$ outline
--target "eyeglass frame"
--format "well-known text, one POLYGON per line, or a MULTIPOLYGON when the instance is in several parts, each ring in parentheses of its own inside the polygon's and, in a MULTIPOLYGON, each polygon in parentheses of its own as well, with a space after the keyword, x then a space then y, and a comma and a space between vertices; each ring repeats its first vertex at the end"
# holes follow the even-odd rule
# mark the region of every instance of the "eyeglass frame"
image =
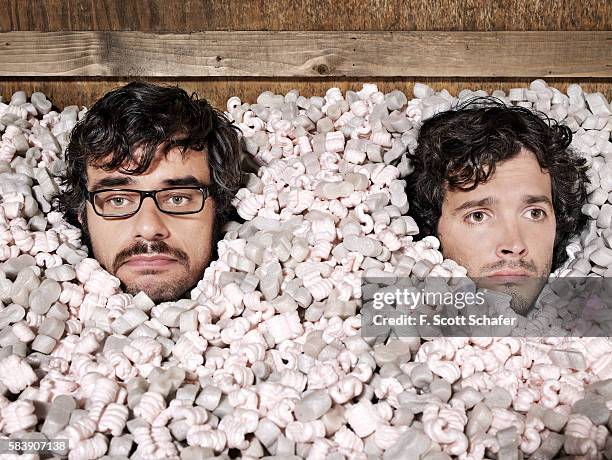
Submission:
POLYGON ((155 190, 141 190, 116 188, 102 189, 91 192, 89 190, 85 190, 86 194, 86 200, 91 204, 94 211, 100 217, 113 219, 114 218, 126 218, 137 214, 141 208, 145 198, 150 197, 152 198, 158 210, 164 214, 175 215, 184 215, 195 214, 201 212, 205 205, 206 199, 212 195, 209 187, 193 186, 179 186, 177 187, 171 187, 155 190), (94 202, 95 195, 102 192, 110 192, 108 191, 127 192, 134 192, 139 193, 140 197, 139 207, 134 212, 120 215, 106 215, 99 213, 94 202), (183 189, 199 190, 202 194, 203 198, 201 206, 197 211, 165 211, 161 209, 157 200, 156 195, 157 193, 170 190, 180 190, 183 189))

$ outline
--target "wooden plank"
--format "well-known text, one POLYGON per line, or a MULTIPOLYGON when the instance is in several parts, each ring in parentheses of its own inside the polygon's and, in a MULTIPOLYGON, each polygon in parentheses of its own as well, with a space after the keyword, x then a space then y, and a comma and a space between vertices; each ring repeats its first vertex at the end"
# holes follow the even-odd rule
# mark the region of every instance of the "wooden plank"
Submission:
POLYGON ((216 30, 287 31, 291 30, 362 31, 481 31, 612 30, 612 3, 608 0, 344 0, 97 0, 0 0, 0 32, 13 31, 78 31, 89 30, 163 32, 185 33, 216 30))
MULTIPOLYGON (((298 89, 301 94, 307 97, 324 95, 327 89, 338 86, 342 91, 361 89, 363 82, 375 83, 382 92, 401 90, 411 97, 414 83, 418 81, 429 85, 437 90, 447 89, 451 94, 456 95, 463 89, 482 89, 491 92, 498 89, 507 91, 512 88, 529 86, 531 79, 447 79, 437 78, 401 79, 389 79, 371 78, 359 80, 351 79, 228 79, 213 78, 205 80, 199 79, 171 79, 149 78, 145 80, 161 84, 179 85, 190 93, 195 92, 202 97, 208 99, 212 105, 225 110, 227 100, 232 96, 238 96, 245 102, 254 103, 258 95, 264 91, 272 91, 278 94, 285 94, 292 89, 298 89)), ((108 91, 128 83, 129 79, 80 79, 74 78, 54 79, 40 78, 36 79, 4 78, 0 80, 0 94, 7 102, 15 91, 24 90, 28 96, 35 91, 40 91, 46 94, 59 110, 69 105, 90 106, 108 91)), ((579 83, 585 92, 602 92, 608 100, 612 100, 612 82, 593 79, 572 80, 562 79, 547 79, 548 84, 565 92, 569 83, 579 83)))
POLYGON ((194 34, 156 34, 137 32, 9 32, 0 34, 0 76, 103 76, 170 77, 174 76, 223 77, 396 77, 400 76, 479 77, 612 77, 612 32, 279 32, 239 32, 205 32, 194 34))

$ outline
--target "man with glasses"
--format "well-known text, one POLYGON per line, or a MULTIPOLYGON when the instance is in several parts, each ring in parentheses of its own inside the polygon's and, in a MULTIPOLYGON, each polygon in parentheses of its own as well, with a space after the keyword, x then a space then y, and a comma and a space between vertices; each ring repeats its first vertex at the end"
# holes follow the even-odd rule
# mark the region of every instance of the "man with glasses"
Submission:
POLYGON ((156 303, 178 299, 190 291, 202 277, 213 253, 220 227, 231 208, 231 200, 238 189, 240 178, 239 156, 240 152, 237 128, 204 100, 188 94, 178 87, 167 87, 144 83, 131 83, 107 94, 95 103, 73 130, 66 152, 67 169, 61 179, 63 192, 58 198, 57 205, 68 221, 82 229, 84 241, 93 255, 108 272, 119 278, 125 291, 132 294, 143 291, 156 303))

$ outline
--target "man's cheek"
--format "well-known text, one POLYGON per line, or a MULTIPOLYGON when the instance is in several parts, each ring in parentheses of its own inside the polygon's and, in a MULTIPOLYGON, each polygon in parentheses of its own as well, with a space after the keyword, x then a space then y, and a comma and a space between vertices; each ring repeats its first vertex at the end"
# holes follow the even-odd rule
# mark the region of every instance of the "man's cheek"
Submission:
MULTIPOLYGON (((112 270, 115 252, 110 243, 112 238, 107 241, 104 237, 104 232, 98 234, 89 232, 88 237, 90 240, 89 248, 91 252, 90 256, 96 259, 105 270, 112 274, 112 270)), ((109 236, 114 234, 109 233, 109 236)))
POLYGON ((441 250, 442 254, 445 259, 450 259, 454 261, 458 264, 464 267, 470 271, 470 265, 471 265, 469 260, 464 253, 453 250, 441 250))
POLYGON ((486 238, 477 237, 467 230, 457 234, 449 235, 451 234, 439 235, 441 245, 440 249, 445 259, 451 259, 468 270, 468 276, 479 276, 480 271, 479 268, 483 265, 481 262, 484 254, 486 254, 487 242, 486 238))
POLYGON ((542 276, 549 276, 552 265, 552 259, 554 251, 555 239, 556 235, 555 234, 556 226, 549 226, 536 233, 534 232, 532 237, 529 242, 530 253, 541 272, 542 276))

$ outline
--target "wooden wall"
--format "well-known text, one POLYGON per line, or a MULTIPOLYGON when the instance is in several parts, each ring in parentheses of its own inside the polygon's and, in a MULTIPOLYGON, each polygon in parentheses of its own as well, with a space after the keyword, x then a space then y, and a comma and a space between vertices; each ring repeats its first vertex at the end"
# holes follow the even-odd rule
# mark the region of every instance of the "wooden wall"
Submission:
POLYGON ((163 32, 184 33, 212 30, 293 31, 323 30, 328 31, 539 31, 604 31, 612 29, 611 5, 609 0, 323 0, 135 0, 1 0, 3 12, 0 16, 0 32, 17 31, 78 31, 89 30, 163 32))
POLYGON ((552 85, 564 90, 569 83, 580 83, 586 91, 600 91, 612 100, 612 2, 608 0, 498 0, 335 0, 199 0, 0 0, 0 93, 6 101, 15 90, 42 91, 60 108, 70 104, 90 105, 105 92, 136 78, 163 83, 176 84, 207 98, 216 106, 223 107, 230 96, 235 95, 252 102, 264 89, 282 93, 296 87, 303 95, 323 94, 327 88, 358 89, 363 82, 375 82, 384 91, 399 89, 409 94, 416 80, 455 93, 464 88, 495 90, 527 85, 534 78, 543 77, 552 85), (134 55, 122 49, 110 62, 107 49, 137 31, 146 33, 142 39, 166 44, 171 34, 185 34, 185 49, 173 49, 174 57, 153 68, 148 54, 138 60, 133 57, 141 51, 137 42, 134 55), (293 55, 296 61, 277 68, 274 59, 267 61, 274 38, 286 31, 295 31, 295 36, 313 40, 316 52, 300 57, 300 50, 281 43, 280 54, 293 55), (355 39, 351 34, 380 44, 382 53, 356 70, 350 68, 350 50, 340 41, 355 39), (79 45, 96 64, 68 67, 73 59, 64 55, 82 31, 94 31, 95 45, 79 45), (181 66, 202 49, 202 44, 222 50, 215 57, 230 63, 225 67, 209 62, 208 56, 197 56, 198 67, 181 66), (228 31, 251 31, 247 44, 240 44, 241 53, 246 50, 247 59, 239 59, 231 48, 234 37, 228 31), (435 31, 448 40, 449 56, 443 56, 426 34, 435 31), (248 46, 253 46, 253 54, 264 49, 260 63, 248 65, 248 46), (491 48, 475 51, 469 47, 483 43, 492 42, 491 48), (40 52, 50 43, 51 51, 40 52), (339 64, 338 57, 346 56, 339 64))

